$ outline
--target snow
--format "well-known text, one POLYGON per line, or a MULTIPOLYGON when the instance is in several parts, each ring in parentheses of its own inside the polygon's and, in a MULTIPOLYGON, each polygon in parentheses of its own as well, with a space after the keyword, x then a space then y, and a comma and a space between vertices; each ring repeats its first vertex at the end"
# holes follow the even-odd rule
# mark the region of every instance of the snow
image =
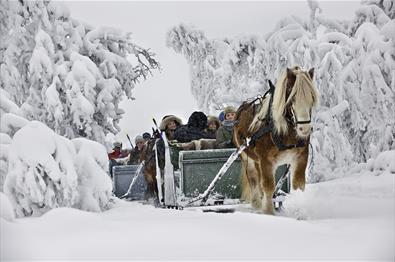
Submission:
POLYGON ((18 130, 27 124, 28 122, 26 119, 20 116, 16 115, 12 113, 5 113, 5 114, 1 116, 0 123, 0 132, 8 134, 9 136, 13 136, 17 130, 18 130))
POLYGON ((8 221, 14 221, 15 217, 15 215, 13 207, 8 198, 4 193, 0 192, 0 219, 4 219, 8 221))
POLYGON ((118 201, 112 209, 101 213, 91 213, 69 208, 57 208, 38 218, 17 219, 12 223, 1 219, 1 260, 131 260, 308 260, 392 260, 394 256, 394 174, 371 175, 367 170, 361 173, 351 174, 344 178, 315 184, 308 184, 304 192, 293 192, 286 200, 283 212, 273 216, 269 216, 255 213, 247 206, 238 206, 236 212, 231 214, 203 213, 200 208, 187 208, 183 210, 171 210, 156 208, 136 202, 118 201))
POLYGON ((9 95, 5 90, 1 89, 0 90, 0 109, 1 114, 4 112, 8 113, 12 113, 16 115, 20 115, 21 113, 19 107, 13 102, 9 99, 9 95))
MULTIPOLYGON (((112 196, 112 182, 107 174, 108 162, 106 148, 99 143, 82 138, 71 140, 57 134, 41 122, 32 121, 15 133, 10 144, 6 146, 6 155, 2 155, 1 183, 2 185, 5 175, 4 190, 14 207, 18 217, 29 216, 38 216, 54 208, 61 207, 73 207, 85 210, 97 212, 109 209, 112 196), (3 174, 8 164, 8 174, 3 174)), ((3 136, 3 140, 7 141, 7 136, 3 136)))
POLYGON ((105 147, 99 143, 82 138, 78 138, 72 140, 77 152, 76 159, 76 169, 79 176, 79 197, 80 201, 78 205, 80 209, 90 211, 99 212, 109 208, 110 199, 112 196, 112 182, 107 174, 108 166, 108 159, 105 147))
POLYGON ((14 136, 9 149, 9 171, 5 181, 4 191, 15 208, 18 216, 33 215, 39 215, 48 210, 60 206, 72 206, 76 200, 77 175, 73 165, 73 158, 75 151, 70 141, 63 137, 56 134, 50 129, 42 123, 37 121, 32 121, 18 131, 14 136))
POLYGON ((113 198, 111 180, 107 174, 108 162, 105 145, 109 148, 114 137, 120 130, 118 123, 124 113, 118 106, 123 97, 130 98, 136 81, 158 67, 152 53, 132 43, 130 34, 111 28, 95 29, 70 17, 70 12, 60 3, 45 1, 0 4, 0 9, 9 19, 3 22, 0 37, 4 51, 1 56, 0 71, 0 260, 208 260, 323 260, 394 260, 395 179, 394 86, 394 10, 392 1, 366 0, 350 22, 326 18, 317 1, 309 0, 310 21, 292 16, 279 20, 273 31, 263 36, 241 36, 224 39, 208 39, 204 32, 183 24, 172 28, 167 35, 167 45, 185 56, 191 66, 191 90, 201 110, 214 114, 225 105, 237 105, 247 98, 264 92, 267 78, 273 80, 287 67, 299 64, 306 69, 316 67, 315 79, 321 93, 322 106, 313 117, 315 131, 311 138, 311 159, 305 192, 291 192, 286 198, 283 209, 274 216, 259 214, 246 204, 234 205, 236 212, 230 214, 206 213, 207 208, 196 207, 179 210, 168 210, 137 202, 127 202, 113 198))

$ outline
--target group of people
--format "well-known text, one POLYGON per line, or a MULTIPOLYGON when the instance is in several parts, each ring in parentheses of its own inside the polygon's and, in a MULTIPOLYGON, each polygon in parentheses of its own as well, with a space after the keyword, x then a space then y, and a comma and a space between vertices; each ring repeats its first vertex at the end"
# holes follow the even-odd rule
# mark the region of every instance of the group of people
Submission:
MULTIPOLYGON (((232 132, 236 116, 236 108, 232 106, 226 106, 219 116, 206 116, 203 112, 197 111, 193 112, 189 118, 187 124, 183 125, 181 119, 173 115, 167 115, 163 117, 159 127, 160 131, 164 132, 168 141, 175 141, 179 143, 185 143, 201 139, 215 139, 215 148, 230 148, 234 147, 232 140, 232 132)), ((110 165, 110 173, 112 177, 112 167, 121 163, 131 165, 140 163, 140 156, 144 146, 145 142, 151 138, 150 134, 146 132, 144 134, 136 136, 135 141, 135 147, 131 150, 122 150, 122 144, 116 141, 113 145, 113 151, 108 154, 110 165)))
POLYGON ((234 147, 232 140, 232 132, 234 123, 236 116, 236 109, 232 106, 227 106, 223 112, 223 119, 220 119, 221 113, 219 117, 213 116, 207 116, 202 112, 196 111, 190 116, 186 125, 183 125, 181 120, 177 117, 173 115, 168 115, 163 118, 160 127, 161 131, 165 132, 167 138, 170 142, 174 140, 180 143, 184 143, 201 139, 216 139, 216 148, 229 148, 234 147))
POLYGON ((135 136, 135 146, 130 150, 122 149, 122 143, 117 141, 113 143, 113 151, 108 154, 109 162, 109 172, 112 178, 112 170, 113 166, 125 164, 130 165, 135 165, 140 163, 140 156, 145 144, 145 142, 149 140, 152 136, 147 132, 142 135, 135 136))

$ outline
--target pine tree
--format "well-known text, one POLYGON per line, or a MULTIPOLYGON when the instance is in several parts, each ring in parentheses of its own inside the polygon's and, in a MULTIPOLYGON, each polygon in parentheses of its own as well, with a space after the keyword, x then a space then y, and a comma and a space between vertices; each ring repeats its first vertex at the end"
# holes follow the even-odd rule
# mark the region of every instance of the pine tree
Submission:
POLYGON ((124 97, 133 99, 132 91, 136 83, 152 74, 152 70, 158 69, 159 65, 152 52, 133 43, 130 33, 124 33, 114 28, 102 28, 96 29, 72 18, 67 8, 57 2, 39 1, 3 1, 0 6, 0 14, 6 16, 2 23, 1 48, 0 57, 0 86, 10 94, 13 101, 22 108, 25 117, 31 120, 38 120, 45 123, 59 134, 69 138, 84 137, 102 142, 107 133, 117 134, 120 130, 118 124, 124 112, 119 107, 120 102, 124 97), (131 62, 131 57, 135 57, 136 63, 131 62))

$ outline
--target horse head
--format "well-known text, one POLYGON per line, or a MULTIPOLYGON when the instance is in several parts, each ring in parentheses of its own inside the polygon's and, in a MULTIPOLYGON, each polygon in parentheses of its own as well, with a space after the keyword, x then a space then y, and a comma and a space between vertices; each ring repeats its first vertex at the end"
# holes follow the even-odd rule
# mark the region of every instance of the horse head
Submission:
POLYGON ((305 139, 311 134, 312 127, 311 126, 311 120, 312 108, 318 104, 319 94, 313 82, 314 68, 313 68, 308 71, 303 71, 300 67, 296 66, 290 69, 288 67, 286 71, 278 81, 276 87, 273 98, 273 118, 276 131, 280 134, 287 134, 289 125, 290 124, 295 128, 297 136, 300 138, 305 139))

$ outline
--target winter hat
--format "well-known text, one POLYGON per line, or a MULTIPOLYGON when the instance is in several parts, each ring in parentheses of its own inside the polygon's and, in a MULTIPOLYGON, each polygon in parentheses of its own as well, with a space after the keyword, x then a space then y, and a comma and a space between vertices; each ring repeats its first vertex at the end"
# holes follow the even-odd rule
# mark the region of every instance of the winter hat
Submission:
POLYGON ((225 116, 224 111, 221 111, 221 112, 218 117, 219 121, 223 122, 224 120, 224 114, 225 116))
POLYGON ((116 147, 122 148, 122 143, 117 141, 113 143, 113 148, 118 148, 116 147))
POLYGON ((150 133, 146 132, 142 134, 143 139, 150 139, 151 137, 150 133))
POLYGON ((217 129, 220 127, 220 123, 219 119, 215 116, 209 116, 208 119, 207 123, 208 127, 211 123, 214 123, 215 124, 217 129))
POLYGON ((141 142, 145 142, 144 138, 140 135, 137 135, 135 138, 135 143, 141 142))
POLYGON ((207 117, 204 113, 199 111, 194 111, 189 118, 188 123, 188 127, 195 127, 202 130, 206 128, 207 126, 207 117))
POLYGON ((227 106, 226 108, 225 106, 224 113, 225 117, 227 115, 225 114, 232 113, 236 113, 236 111, 237 111, 235 107, 231 106, 227 106))
POLYGON ((174 121, 178 127, 179 126, 182 125, 182 120, 179 118, 173 115, 167 115, 162 118, 162 121, 159 127, 159 128, 161 131, 165 131, 166 130, 166 126, 172 121, 174 121))

